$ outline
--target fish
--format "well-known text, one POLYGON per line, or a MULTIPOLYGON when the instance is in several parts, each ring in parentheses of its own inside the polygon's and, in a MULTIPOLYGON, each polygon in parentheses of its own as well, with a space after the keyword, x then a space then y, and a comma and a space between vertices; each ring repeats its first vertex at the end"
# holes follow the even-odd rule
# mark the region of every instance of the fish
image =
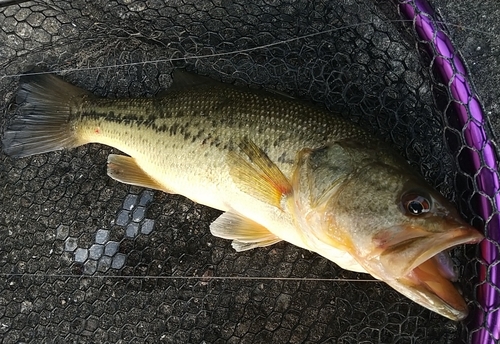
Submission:
POLYGON ((173 84, 159 96, 147 98, 112 99, 98 97, 51 74, 23 76, 17 94, 18 111, 2 136, 3 151, 14 159, 95 143, 114 147, 125 154, 109 154, 106 174, 120 182, 184 196, 193 201, 223 211, 209 227, 214 236, 230 240, 234 249, 239 252, 271 245, 283 241, 317 253, 344 269, 370 274, 422 306, 455 321, 463 320, 468 314, 467 303, 456 285, 459 277, 448 251, 458 245, 479 243, 484 235, 463 220, 453 205, 434 189, 389 145, 347 120, 317 105, 281 94, 227 84, 180 70, 173 70, 173 84))

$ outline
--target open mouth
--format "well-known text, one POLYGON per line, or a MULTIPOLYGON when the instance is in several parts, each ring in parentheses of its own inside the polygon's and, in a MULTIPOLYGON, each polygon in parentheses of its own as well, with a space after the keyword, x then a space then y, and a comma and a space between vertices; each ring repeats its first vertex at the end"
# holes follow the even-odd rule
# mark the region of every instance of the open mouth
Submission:
POLYGON ((432 257, 415 268, 407 276, 410 283, 412 283, 423 292, 429 294, 434 295, 458 313, 456 314, 462 314, 459 318, 463 318, 467 316, 468 310, 466 302, 456 287, 453 283, 457 279, 456 275, 445 274, 441 260, 437 257, 440 255, 448 255, 448 252, 443 252, 436 256, 432 257))
POLYGON ((417 302, 453 320, 462 320, 469 314, 466 302, 454 284, 458 277, 448 253, 449 249, 458 245, 477 243, 483 239, 483 235, 471 227, 464 226, 442 233, 436 233, 432 235, 410 239, 388 248, 382 253, 381 260, 386 267, 392 267, 393 276, 401 276, 396 278, 399 285, 399 290, 417 302), (405 259, 408 264, 400 264, 405 259), (400 288, 408 289, 404 292, 400 288))

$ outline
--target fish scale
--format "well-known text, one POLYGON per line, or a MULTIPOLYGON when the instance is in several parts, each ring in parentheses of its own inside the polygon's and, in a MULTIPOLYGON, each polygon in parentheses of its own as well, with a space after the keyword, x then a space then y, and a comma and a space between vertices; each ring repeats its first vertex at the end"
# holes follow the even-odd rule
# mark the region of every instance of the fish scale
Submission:
POLYGON ((360 130, 347 130, 347 123, 332 122, 332 115, 318 108, 291 100, 267 96, 262 99, 253 94, 223 85, 214 86, 208 85, 191 91, 170 93, 161 98, 116 100, 95 98, 86 100, 78 120, 79 135, 88 142, 96 142, 111 145, 132 156, 139 154, 149 156, 153 151, 139 151, 135 141, 150 138, 155 141, 162 140, 163 148, 170 149, 174 144, 179 154, 164 152, 172 157, 201 149, 205 154, 204 145, 214 146, 225 151, 235 149, 235 140, 243 136, 251 137, 257 145, 261 145, 272 160, 276 160, 289 175, 291 168, 296 152, 305 146, 315 148, 325 144, 328 140, 367 135, 360 130), (133 137, 128 137, 128 128, 135 130, 133 137), (165 135, 173 137, 172 141, 165 141, 165 135), (291 110, 286 107, 290 103, 294 105, 291 110), (95 133, 95 127, 100 129, 99 135, 95 133))
POLYGON ((369 273, 420 304, 451 319, 459 320, 468 316, 467 304, 453 284, 456 279, 447 250, 456 245, 479 242, 484 236, 462 220, 452 205, 409 168, 408 164, 385 144, 354 125, 318 107, 280 95, 220 83, 177 71, 174 75, 174 85, 161 96, 144 99, 105 99, 96 97, 53 76, 41 75, 25 79, 18 94, 20 112, 5 132, 3 142, 7 155, 21 157, 92 143, 99 143, 115 147, 127 155, 111 154, 108 159, 108 175, 121 182, 183 195, 197 202, 225 212, 209 226, 213 235, 230 240, 237 251, 267 246, 283 240, 320 254, 346 269, 369 273))

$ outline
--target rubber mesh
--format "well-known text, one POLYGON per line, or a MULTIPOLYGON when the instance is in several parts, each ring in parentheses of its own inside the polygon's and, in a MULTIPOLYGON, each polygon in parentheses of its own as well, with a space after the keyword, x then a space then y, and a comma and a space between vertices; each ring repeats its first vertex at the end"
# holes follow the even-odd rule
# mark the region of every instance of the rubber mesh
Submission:
MULTIPOLYGON (((464 323, 454 323, 415 304, 382 283, 371 281, 369 276, 345 271, 319 256, 285 243, 241 253, 234 252, 229 241, 212 237, 207 227, 220 213, 177 196, 119 184, 106 176, 106 159, 112 148, 89 144, 76 149, 14 160, 0 153, 0 335, 4 343, 51 341, 55 342, 240 343, 435 343, 466 342, 469 333, 464 323)), ((341 1, 236 0, 114 1, 76 1, 33 1, 0 8, 0 112, 0 130, 4 128, 16 112, 14 100, 19 74, 34 68, 57 73, 74 84, 105 97, 152 96, 169 86, 172 68, 183 68, 224 81, 269 88, 313 101, 342 114, 391 143, 444 195, 458 203, 463 214, 478 221, 468 207, 474 193, 458 190, 456 181, 462 174, 444 141, 443 129, 446 125, 434 103, 435 81, 423 63, 412 34, 400 20, 393 2, 341 1)), ((452 258, 461 263, 465 296, 472 301, 475 272, 474 249, 456 249, 452 258)))

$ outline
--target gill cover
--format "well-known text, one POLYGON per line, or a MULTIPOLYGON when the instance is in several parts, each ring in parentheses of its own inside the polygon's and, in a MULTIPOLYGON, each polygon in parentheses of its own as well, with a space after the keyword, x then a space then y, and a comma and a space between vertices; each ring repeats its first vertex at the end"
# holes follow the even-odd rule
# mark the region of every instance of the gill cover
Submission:
POLYGON ((296 168, 292 180, 294 190, 293 207, 297 224, 304 229, 305 239, 314 250, 328 258, 330 249, 347 251, 363 270, 388 284, 417 303, 453 320, 463 319, 468 313, 467 306, 462 296, 452 282, 448 267, 435 257, 444 255, 443 251, 460 244, 479 242, 483 236, 463 221, 450 203, 435 191, 421 178, 415 175, 404 162, 382 144, 363 143, 353 140, 344 140, 316 149, 304 149, 298 155, 296 168))

